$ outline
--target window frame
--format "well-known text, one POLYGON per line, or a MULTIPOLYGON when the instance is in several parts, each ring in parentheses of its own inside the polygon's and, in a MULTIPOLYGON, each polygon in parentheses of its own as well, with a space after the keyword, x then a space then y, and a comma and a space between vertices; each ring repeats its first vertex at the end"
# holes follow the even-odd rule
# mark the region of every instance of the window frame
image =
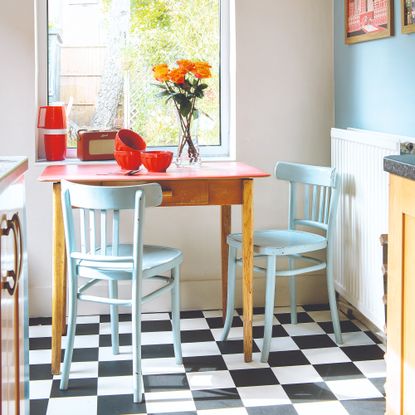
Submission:
MULTIPOLYGON (((202 157, 211 160, 235 160, 235 98, 235 78, 234 74, 235 66, 235 39, 234 34, 235 24, 234 20, 235 12, 235 0, 220 0, 220 37, 221 41, 220 50, 220 119, 221 141, 219 145, 204 145, 200 147, 202 157)), ((37 106, 47 105, 48 95, 48 47, 47 0, 36 0, 35 21, 36 45, 36 84, 37 106)), ((46 162, 43 143, 37 128, 36 129, 36 162, 46 162)), ((76 148, 67 149, 66 162, 78 162, 76 155, 76 148)), ((151 149, 175 150, 174 146, 162 147, 152 146, 151 149)))

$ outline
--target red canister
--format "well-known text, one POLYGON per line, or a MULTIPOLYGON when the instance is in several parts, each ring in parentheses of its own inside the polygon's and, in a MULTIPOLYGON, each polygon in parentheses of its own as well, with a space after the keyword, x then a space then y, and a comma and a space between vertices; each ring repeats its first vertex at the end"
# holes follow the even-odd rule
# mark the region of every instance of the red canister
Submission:
POLYGON ((41 133, 43 133, 46 158, 49 161, 57 161, 65 159, 67 136, 67 124, 66 111, 64 106, 39 106, 38 121, 38 128, 42 130, 41 133))

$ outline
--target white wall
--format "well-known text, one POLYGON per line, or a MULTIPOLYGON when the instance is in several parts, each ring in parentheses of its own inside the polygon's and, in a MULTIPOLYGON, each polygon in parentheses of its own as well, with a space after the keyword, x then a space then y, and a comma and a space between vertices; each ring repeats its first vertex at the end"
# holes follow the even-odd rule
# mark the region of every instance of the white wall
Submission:
MULTIPOLYGON (((326 0, 300 0, 296 2, 277 0, 236 0, 236 115, 237 159, 256 166, 271 173, 275 162, 280 159, 328 165, 329 161, 329 132, 333 122, 332 5, 326 0)), ((0 17, 0 97, 1 155, 27 155, 30 161, 27 184, 30 315, 35 316, 50 316, 51 305, 51 184, 37 183, 37 178, 45 166, 34 164, 35 147, 34 142, 36 107, 35 93, 34 12, 33 0, 2 1, 0 17)), ((219 208, 213 207, 182 208, 156 209, 147 216, 151 234, 146 235, 149 242, 157 241, 179 247, 184 251, 185 259, 182 274, 182 309, 220 307, 219 263, 219 208)), ((255 183, 255 226, 259 228, 286 224, 287 200, 286 185, 271 179, 258 179, 255 183)), ((324 276, 310 276, 300 285, 299 302, 306 303, 325 301, 324 276)), ((262 277, 255 280, 255 303, 260 306, 263 296, 262 277)), ((287 304, 286 285, 281 280, 277 297, 278 304, 287 304)), ((240 208, 233 207, 233 228, 240 231, 240 208)), ((169 303, 167 298, 152 306, 154 310, 166 309, 169 303)), ((97 311, 89 307, 88 312, 97 311)))

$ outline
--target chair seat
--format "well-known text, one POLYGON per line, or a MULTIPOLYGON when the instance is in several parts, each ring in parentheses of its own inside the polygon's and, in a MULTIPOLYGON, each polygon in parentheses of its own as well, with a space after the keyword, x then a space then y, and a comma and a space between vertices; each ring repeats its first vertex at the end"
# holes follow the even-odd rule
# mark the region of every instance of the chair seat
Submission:
MULTIPOLYGON (((272 255, 276 255, 280 256, 298 254, 320 250, 326 248, 327 244, 327 239, 323 236, 309 232, 294 230, 264 230, 262 231, 255 231, 253 242, 255 254, 272 255)), ((228 244, 236 248, 240 248, 242 245, 242 233, 235 233, 228 235, 227 240, 228 244)))
MULTIPOLYGON (((119 256, 131 257, 131 260, 122 262, 101 262, 84 260, 80 260, 77 265, 78 275, 82 277, 89 278, 126 280, 131 279, 132 266, 133 262, 132 257, 132 244, 123 244, 119 246, 119 256)), ((153 276, 157 273, 162 273, 169 270, 174 266, 182 263, 182 254, 180 250, 174 248, 150 245, 143 245, 143 278, 147 278, 153 276)), ((111 252, 111 246, 107 246, 107 252, 111 252)), ((100 254, 100 250, 97 250, 96 254, 100 254)))

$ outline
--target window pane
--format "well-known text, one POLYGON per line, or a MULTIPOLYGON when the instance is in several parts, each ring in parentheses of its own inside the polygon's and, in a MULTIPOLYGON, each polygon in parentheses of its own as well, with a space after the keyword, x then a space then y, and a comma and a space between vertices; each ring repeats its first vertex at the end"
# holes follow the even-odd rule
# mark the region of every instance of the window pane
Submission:
POLYGON ((70 146, 75 146, 76 131, 81 128, 99 129, 128 127, 140 133, 150 146, 177 145, 178 124, 172 102, 166 104, 163 98, 157 97, 158 89, 154 84, 151 67, 162 62, 174 67, 177 59, 203 60, 211 63, 213 78, 206 80, 209 85, 204 98, 199 100, 198 107, 204 113, 199 120, 199 140, 202 145, 220 145, 220 0, 48 0, 48 103, 60 101, 66 104, 73 99, 70 117, 70 146))

